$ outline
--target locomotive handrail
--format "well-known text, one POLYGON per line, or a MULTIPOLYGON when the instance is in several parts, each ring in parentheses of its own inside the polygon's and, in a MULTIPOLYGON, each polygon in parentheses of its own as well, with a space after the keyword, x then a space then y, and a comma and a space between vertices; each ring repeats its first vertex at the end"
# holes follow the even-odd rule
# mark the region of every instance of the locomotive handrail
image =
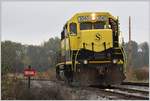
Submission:
MULTIPOLYGON (((80 49, 80 47, 82 44, 80 42, 78 50, 75 56, 75 61, 76 61, 78 53, 79 53, 80 49)), ((76 62, 74 65, 76 71, 76 62)))
MULTIPOLYGON (((123 47, 121 48, 119 47, 123 55, 125 61, 124 66, 125 66, 124 69, 126 67, 127 59, 126 54, 123 47)), ((126 69, 123 70, 126 72, 126 69)))
MULTIPOLYGON (((69 46, 70 46, 70 33, 68 32, 68 36, 69 37, 68 40, 69 40, 69 46)), ((74 56, 72 55, 73 54, 72 51, 71 51, 71 61, 72 61, 72 56, 74 56)), ((72 67, 71 67, 73 71, 73 62, 72 65, 71 65, 72 67)), ((68 47, 71 48, 71 47, 68 47)), ((70 49, 71 50, 71 49, 70 49)), ((76 61, 75 62, 76 62, 76 61)))

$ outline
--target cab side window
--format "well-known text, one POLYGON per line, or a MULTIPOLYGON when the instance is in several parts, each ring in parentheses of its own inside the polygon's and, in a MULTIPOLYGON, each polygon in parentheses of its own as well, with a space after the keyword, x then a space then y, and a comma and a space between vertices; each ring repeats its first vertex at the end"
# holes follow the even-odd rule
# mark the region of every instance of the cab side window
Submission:
POLYGON ((70 23, 69 27, 70 29, 71 34, 76 35, 77 33, 77 24, 75 23, 70 23))

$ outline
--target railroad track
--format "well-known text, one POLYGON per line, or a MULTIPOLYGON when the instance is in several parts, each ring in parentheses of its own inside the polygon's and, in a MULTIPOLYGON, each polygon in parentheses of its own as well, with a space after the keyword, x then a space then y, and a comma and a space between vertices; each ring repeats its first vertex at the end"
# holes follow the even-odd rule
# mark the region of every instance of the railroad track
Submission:
POLYGON ((140 99, 144 100, 148 100, 149 98, 149 91, 147 90, 141 90, 137 88, 138 89, 133 88, 135 89, 132 88, 119 86, 112 86, 112 88, 104 89, 105 92, 111 92, 112 93, 121 95, 126 97, 130 99, 142 100, 140 99))
MULTIPOLYGON (((124 83, 120 85, 113 85, 110 87, 102 87, 98 86, 94 87, 84 87, 83 90, 86 89, 88 92, 88 90, 91 91, 96 91, 100 93, 104 93, 106 97, 107 97, 111 99, 124 99, 133 100, 131 99, 140 100, 148 100, 149 98, 149 85, 146 83, 130 83, 132 82, 128 83, 127 82, 125 83, 124 83), (111 98, 112 97, 108 97, 109 95, 114 96, 116 97, 111 98)), ((52 80, 46 79, 33 79, 31 80, 44 81, 50 81, 52 80)), ((56 80, 56 81, 54 79, 53 83, 54 82, 60 83, 64 85, 66 84, 60 82, 56 80)))
POLYGON ((116 93, 124 95, 128 97, 133 97, 139 99, 148 100, 149 98, 149 83, 145 83, 135 82, 124 82, 120 85, 116 85, 112 86, 114 90, 114 93, 116 93))
POLYGON ((111 93, 117 96, 125 96, 122 98, 129 99, 144 100, 148 100, 149 98, 149 84, 147 83, 137 83, 133 82, 135 83, 129 82, 125 82, 127 83, 124 83, 120 85, 113 85, 110 87, 104 87, 98 86, 100 87, 96 86, 95 88, 98 88, 102 91, 106 92, 111 93))
MULTIPOLYGON (((52 81, 49 79, 41 79, 37 78, 39 79, 35 78, 31 78, 30 80, 43 81, 52 81)), ((28 80, 28 78, 18 78, 18 80, 28 80)))
POLYGON ((145 83, 137 82, 124 82, 120 85, 129 85, 140 86, 144 86, 148 87, 149 85, 149 83, 145 83))

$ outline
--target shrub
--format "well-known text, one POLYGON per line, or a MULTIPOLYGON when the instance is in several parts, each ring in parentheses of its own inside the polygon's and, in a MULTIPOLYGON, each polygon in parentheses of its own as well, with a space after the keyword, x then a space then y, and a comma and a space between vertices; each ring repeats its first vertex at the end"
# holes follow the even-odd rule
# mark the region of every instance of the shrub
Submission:
POLYGON ((135 76, 137 80, 148 80, 149 78, 149 72, 148 68, 138 68, 140 69, 135 69, 134 72, 135 76))

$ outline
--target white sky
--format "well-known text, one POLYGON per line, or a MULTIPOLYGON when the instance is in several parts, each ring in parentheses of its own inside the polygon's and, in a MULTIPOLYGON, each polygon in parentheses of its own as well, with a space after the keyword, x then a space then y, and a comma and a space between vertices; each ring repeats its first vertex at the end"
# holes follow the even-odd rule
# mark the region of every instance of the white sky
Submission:
POLYGON ((106 1, 108 2, 100 1, 90 1, 86 2, 82 1, 65 1, 59 2, 61 1, 39 2, 35 1, 29 2, 30 1, 26 2, 2 2, 2 23, 1 21, 2 29, 2 41, 5 40, 11 40, 16 42, 20 42, 24 44, 30 44, 39 45, 48 40, 49 38, 57 36, 60 37, 60 33, 65 22, 72 17, 75 13, 79 12, 90 11, 92 12, 97 11, 107 11, 111 13, 112 15, 121 17, 120 18, 120 23, 121 31, 125 34, 123 34, 125 41, 128 41, 128 16, 131 16, 132 20, 132 40, 134 40, 140 43, 145 41, 149 42, 149 30, 150 26, 149 22, 149 3, 145 1, 141 2, 143 1, 137 2, 139 1, 131 2, 128 1, 124 2, 120 2, 116 1, 114 2, 106 1))

